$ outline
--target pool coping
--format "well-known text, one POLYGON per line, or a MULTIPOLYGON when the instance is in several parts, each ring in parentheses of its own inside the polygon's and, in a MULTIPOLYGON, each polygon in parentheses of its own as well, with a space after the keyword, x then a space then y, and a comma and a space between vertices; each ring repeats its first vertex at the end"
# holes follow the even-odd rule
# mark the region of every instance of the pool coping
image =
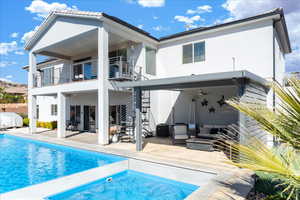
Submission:
POLYGON ((100 179, 115 173, 117 173, 128 169, 128 164, 129 166, 128 160, 123 160, 110 164, 76 173, 51 180, 41 183, 29 186, 12 191, 1 194, 0 197, 1 200, 41 200, 49 196, 83 185, 100 179))
MULTIPOLYGON (((219 199, 232 199, 231 195, 232 196, 236 196, 236 191, 241 188, 233 188, 224 185, 224 183, 239 182, 245 185, 242 189, 243 191, 238 195, 236 199, 244 199, 253 186, 253 182, 251 178, 252 172, 245 170, 238 169, 240 170, 227 171, 223 171, 212 167, 204 166, 199 167, 199 165, 195 166, 191 164, 181 163, 173 161, 165 160, 137 155, 137 153, 126 151, 122 151, 122 152, 118 149, 106 149, 102 146, 94 144, 87 144, 69 140, 67 141, 63 139, 49 137, 45 136, 41 136, 37 134, 4 133, 4 134, 16 136, 48 143, 61 145, 69 147, 73 147, 79 149, 102 153, 111 154, 124 157, 128 159, 142 161, 172 167, 183 169, 190 170, 203 173, 209 173, 217 175, 200 188, 187 197, 186 200, 207 199, 212 199, 210 200, 219 199), (220 192, 223 197, 219 198, 213 196, 220 196, 220 192)), ((73 175, 79 175, 77 173, 73 175)))

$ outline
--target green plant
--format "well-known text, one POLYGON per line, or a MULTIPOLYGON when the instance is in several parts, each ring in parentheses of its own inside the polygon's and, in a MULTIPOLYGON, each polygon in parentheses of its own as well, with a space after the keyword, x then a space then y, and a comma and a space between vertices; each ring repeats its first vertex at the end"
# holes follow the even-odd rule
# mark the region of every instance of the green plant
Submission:
POLYGON ((27 118, 23 118, 23 126, 24 126, 28 127, 29 125, 29 118, 25 117, 27 118))
MULTIPOLYGON (((57 128, 57 121, 45 122, 41 121, 37 121, 37 127, 50 129, 52 130, 57 128)), ((23 121, 23 126, 29 126, 29 120, 30 122, 29 118, 24 118, 23 121)))
POLYGON ((277 198, 283 198, 287 200, 300 200, 300 116, 300 81, 294 78, 289 80, 292 89, 283 88, 277 83, 272 83, 271 87, 274 91, 281 102, 279 108, 274 112, 263 105, 250 106, 249 104, 241 103, 237 100, 228 101, 228 103, 237 109, 256 120, 262 129, 275 136, 281 141, 282 145, 276 147, 272 149, 265 146, 258 137, 246 131, 249 130, 240 129, 239 134, 244 136, 247 143, 242 145, 237 142, 232 142, 232 146, 236 156, 233 157, 233 162, 228 162, 231 164, 239 167, 246 168, 259 172, 264 172, 273 176, 272 181, 274 181, 277 190, 279 190, 279 194, 272 194, 274 199, 277 198))
POLYGON ((38 121, 37 123, 37 127, 45 128, 50 129, 52 130, 57 128, 57 122, 56 121, 46 122, 38 121))

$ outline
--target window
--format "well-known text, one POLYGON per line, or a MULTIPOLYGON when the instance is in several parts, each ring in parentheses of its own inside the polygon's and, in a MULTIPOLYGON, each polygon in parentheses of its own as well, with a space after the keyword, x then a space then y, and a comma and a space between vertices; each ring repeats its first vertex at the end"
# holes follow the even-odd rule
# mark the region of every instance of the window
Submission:
POLYGON ((44 86, 48 86, 53 84, 54 82, 54 69, 53 67, 49 67, 49 68, 42 69, 41 74, 42 72, 42 85, 44 86))
POLYGON ((112 58, 121 56, 125 58, 127 58, 127 49, 125 48, 121 49, 119 49, 112 51, 109 52, 109 58, 112 58))
POLYGON ((147 48, 146 49, 146 73, 152 75, 156 75, 156 51, 155 49, 147 48))
POLYGON ((125 105, 112 105, 109 107, 110 111, 110 124, 117 125, 121 125, 125 123, 127 119, 127 106, 125 105))
POLYGON ((36 105, 36 115, 37 117, 35 118, 39 119, 39 105, 36 105))
POLYGON ((184 45, 183 48, 183 64, 192 63, 193 61, 193 45, 191 44, 187 45, 184 45))
POLYGON ((184 45, 183 48, 183 64, 186 64, 196 62, 200 62, 205 60, 205 42, 201 42, 192 44, 184 45))
POLYGON ((92 62, 85 62, 78 64, 74 64, 73 67, 73 79, 74 81, 81 80, 85 80, 96 79, 97 77, 96 65, 94 64, 93 66, 92 62))
POLYGON ((57 104, 51 104, 51 114, 52 116, 56 116, 57 114, 57 104))
POLYGON ((71 105, 70 108, 70 122, 73 124, 79 124, 81 120, 81 109, 80 105, 71 105))
POLYGON ((201 42, 199 43, 195 43, 194 46, 194 62, 200 62, 205 60, 205 42, 201 42))

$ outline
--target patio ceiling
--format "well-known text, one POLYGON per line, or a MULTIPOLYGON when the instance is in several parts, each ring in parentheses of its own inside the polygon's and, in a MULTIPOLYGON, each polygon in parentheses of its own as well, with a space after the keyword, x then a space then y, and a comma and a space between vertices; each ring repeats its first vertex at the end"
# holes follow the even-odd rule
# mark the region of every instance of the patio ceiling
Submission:
POLYGON ((262 86, 268 89, 268 83, 265 79, 250 72, 245 70, 240 71, 224 72, 217 73, 213 73, 196 75, 185 76, 170 78, 164 78, 147 80, 130 82, 123 82, 117 83, 118 87, 125 88, 138 88, 142 90, 180 90, 188 88, 207 87, 214 86, 218 86, 235 85, 241 83, 244 81, 250 81, 262 86))
MULTIPOLYGON (((42 55, 59 58, 68 60, 72 57, 88 54, 93 52, 97 52, 98 44, 98 33, 97 29, 93 29, 95 30, 88 31, 84 33, 70 38, 54 44, 45 48, 39 50, 37 53, 42 55)), ((109 33, 109 46, 112 47, 129 42, 127 39, 113 33, 109 33)))

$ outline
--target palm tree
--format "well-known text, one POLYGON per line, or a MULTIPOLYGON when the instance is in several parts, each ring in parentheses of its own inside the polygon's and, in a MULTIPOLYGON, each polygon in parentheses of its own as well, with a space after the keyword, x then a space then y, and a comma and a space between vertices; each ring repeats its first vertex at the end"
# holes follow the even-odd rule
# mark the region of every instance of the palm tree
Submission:
POLYGON ((247 143, 242 145, 237 142, 232 141, 232 145, 235 155, 229 163, 236 166, 270 174, 278 181, 277 187, 281 189, 281 194, 284 195, 287 200, 291 199, 300 200, 300 80, 293 78, 289 80, 290 88, 285 88, 275 82, 270 85, 276 95, 279 99, 279 107, 274 111, 271 110, 264 105, 259 105, 253 106, 243 103, 241 103, 237 100, 231 100, 227 102, 240 111, 256 120, 262 129, 278 138, 280 145, 276 146, 272 148, 268 148, 257 136, 254 136, 247 132, 247 129, 233 129, 229 131, 233 135, 238 131, 240 135, 247 137, 247 143))

